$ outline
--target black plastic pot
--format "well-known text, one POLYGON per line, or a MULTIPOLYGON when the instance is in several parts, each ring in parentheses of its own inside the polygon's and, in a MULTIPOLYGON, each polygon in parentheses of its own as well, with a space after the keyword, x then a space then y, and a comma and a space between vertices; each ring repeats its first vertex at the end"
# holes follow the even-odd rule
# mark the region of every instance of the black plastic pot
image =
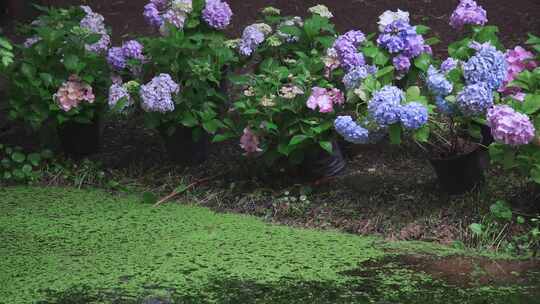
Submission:
POLYGON ((484 181, 484 169, 481 164, 480 157, 481 149, 477 148, 475 150, 469 153, 445 159, 430 159, 430 162, 434 169, 438 178, 439 183, 442 189, 449 194, 455 195, 459 194, 463 194, 481 185, 484 181))
POLYGON ((173 134, 169 134, 164 130, 160 130, 161 135, 170 160, 179 165, 193 165, 202 163, 208 159, 209 149, 209 139, 205 132, 198 141, 193 141, 193 131, 191 128, 181 127, 177 127, 173 134))
POLYGON ((80 158, 94 154, 99 152, 101 148, 101 124, 98 118, 94 122, 90 123, 67 122, 57 127, 59 141, 63 151, 68 157, 75 158, 80 158))
POLYGON ((346 162, 339 144, 335 141, 332 142, 333 150, 331 154, 326 151, 322 150, 315 154, 307 155, 304 161, 303 168, 311 175, 315 177, 320 178, 331 177, 336 176, 343 172, 346 166, 346 162))

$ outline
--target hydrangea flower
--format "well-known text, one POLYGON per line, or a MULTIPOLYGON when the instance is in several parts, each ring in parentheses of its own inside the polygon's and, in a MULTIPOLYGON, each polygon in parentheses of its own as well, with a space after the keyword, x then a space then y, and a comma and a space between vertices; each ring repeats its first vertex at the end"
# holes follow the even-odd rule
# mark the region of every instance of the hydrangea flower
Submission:
POLYGON ((487 110, 493 106, 493 93, 486 83, 477 83, 464 87, 462 91, 458 93, 456 103, 460 110, 466 115, 471 116, 484 114, 487 110))
POLYGON ((518 93, 520 90, 516 87, 508 87, 508 84, 516 78, 518 74, 525 70, 532 70, 536 68, 538 64, 534 59, 534 54, 530 52, 519 46, 516 46, 514 49, 508 50, 505 54, 507 65, 507 71, 506 78, 503 83, 503 85, 498 91, 508 94, 518 93))
POLYGON ((435 96, 435 101, 437 108, 441 113, 446 115, 450 115, 454 114, 455 110, 453 105, 446 100, 441 96, 435 96))
POLYGON ((463 73, 467 84, 472 84, 482 82, 486 83, 491 90, 499 89, 506 77, 507 73, 507 65, 505 57, 503 53, 497 50, 492 45, 486 44, 481 45, 476 45, 479 49, 476 54, 463 64, 463 73))
POLYGON ((453 88, 453 84, 446 79, 445 75, 432 66, 429 66, 427 74, 427 86, 430 91, 436 96, 447 96, 452 92, 453 88))
POLYGON ((365 65, 363 66, 359 66, 354 68, 345 75, 342 80, 347 90, 348 89, 353 89, 359 87, 362 81, 363 80, 371 74, 375 74, 378 70, 376 66, 369 66, 365 65))
POLYGON ((261 11, 263 15, 270 16, 279 16, 281 14, 281 10, 277 8, 269 6, 270 7, 266 7, 261 11))
POLYGON ((393 64, 396 70, 399 71, 407 71, 410 69, 411 63, 409 58, 401 54, 393 58, 393 64))
POLYGON ((150 82, 140 87, 140 94, 142 101, 141 107, 147 112, 158 112, 162 113, 174 111, 175 107, 173 99, 173 95, 178 94, 180 90, 180 88, 178 84, 174 82, 169 74, 160 74, 152 79, 150 82))
POLYGON ((441 63, 441 72, 445 73, 445 74, 456 68, 459 62, 459 61, 451 57, 450 57, 441 63))
POLYGON ((123 109, 118 109, 121 111, 133 104, 133 101, 130 96, 128 91, 122 84, 114 83, 113 83, 109 89, 108 102, 108 104, 110 108, 114 108, 120 100, 125 99, 125 103, 122 108, 123 109))
POLYGON ((260 142, 256 134, 248 127, 243 130, 243 134, 241 138, 240 139, 240 146, 248 155, 254 153, 261 152, 263 151, 259 147, 260 142))
POLYGON ((217 29, 221 30, 226 28, 230 24, 231 18, 233 14, 231 9, 229 5, 225 2, 220 0, 206 0, 206 5, 202 12, 202 16, 206 23, 210 26, 217 29))
POLYGON ((428 111, 426 107, 422 104, 417 102, 411 102, 402 106, 401 105, 399 116, 400 120, 402 124, 405 129, 414 130, 418 129, 425 125, 428 121, 428 111))
POLYGON ((316 14, 322 17, 330 19, 331 18, 333 18, 333 14, 330 11, 327 6, 320 4, 318 5, 317 5, 308 9, 308 11, 312 13, 312 14, 316 14))
POLYGON ((326 55, 323 59, 325 66, 324 74, 326 78, 330 78, 331 72, 340 67, 340 62, 339 57, 336 50, 332 47, 327 49, 326 55))
POLYGON ((101 15, 92 11, 92 9, 88 6, 80 6, 85 13, 85 17, 80 21, 79 26, 83 29, 95 34, 101 34, 100 38, 96 43, 84 45, 88 51, 96 53, 100 53, 106 51, 110 45, 111 39, 107 33, 106 28, 104 22, 104 17, 101 15))
POLYGON ((122 48, 120 47, 113 47, 109 49, 107 56, 107 61, 112 68, 116 70, 122 70, 126 67, 127 61, 122 48))
POLYGON ((524 114, 517 112, 508 105, 498 105, 488 110, 487 117, 488 125, 491 129, 491 132, 495 140, 512 146, 517 146, 529 144, 535 138, 535 129, 528 116, 524 114))
POLYGON ((142 44, 135 40, 129 40, 122 45, 122 50, 123 54, 126 58, 133 59, 144 60, 143 49, 144 48, 142 44))
POLYGON ((409 23, 409 12, 398 9, 396 12, 390 11, 388 10, 379 16, 378 27, 380 32, 382 32, 385 30, 386 26, 394 22, 394 21, 401 20, 406 22, 409 23))
POLYGON ((296 96, 305 94, 304 93, 304 91, 299 87, 295 85, 288 85, 284 86, 280 89, 279 96, 285 99, 292 99, 296 98, 296 96))
POLYGON ((368 113, 373 120, 381 126, 387 126, 399 121, 400 110, 401 108, 401 103, 405 98, 404 92, 400 89, 394 86, 390 86, 386 85, 380 90, 374 93, 372 99, 368 103, 368 113))
POLYGON ((360 31, 352 30, 338 37, 334 43, 333 48, 336 52, 342 67, 347 72, 356 67, 365 65, 365 59, 363 54, 356 49, 361 43, 365 41, 365 35, 360 31))
POLYGON ((238 47, 240 54, 244 56, 251 56, 255 49, 264 41, 265 37, 264 33, 258 27, 254 25, 250 25, 245 28, 243 32, 241 40, 238 47))
POLYGON ((165 25, 166 23, 170 24, 179 29, 182 29, 188 14, 192 12, 193 6, 191 0, 150 0, 150 2, 145 5, 143 14, 147 23, 154 27, 159 29, 162 34, 166 34, 167 32, 165 25))
POLYGON ((35 44, 42 40, 42 38, 38 36, 34 36, 29 38, 28 38, 24 41, 23 45, 25 48, 29 48, 33 46, 35 44))
POLYGON ((328 113, 333 111, 334 104, 344 104, 344 96, 340 90, 336 89, 328 89, 317 87, 313 87, 311 95, 307 100, 306 105, 309 109, 316 110, 318 106, 320 113, 328 113))
POLYGON ((464 25, 483 25, 488 22, 487 15, 486 11, 473 0, 461 0, 459 4, 452 14, 450 18, 450 24, 453 28, 458 29, 462 29, 464 25))
POLYGON ((369 130, 359 125, 349 116, 338 116, 334 122, 334 127, 337 133, 341 135, 346 141, 356 144, 365 144, 369 142, 369 130))
POLYGON ((93 103, 95 99, 92 88, 90 85, 82 82, 77 75, 71 75, 68 81, 64 82, 58 90, 56 94, 54 94, 54 98, 61 109, 66 112, 70 111, 72 109, 77 107, 81 102, 85 101, 89 103, 93 103))

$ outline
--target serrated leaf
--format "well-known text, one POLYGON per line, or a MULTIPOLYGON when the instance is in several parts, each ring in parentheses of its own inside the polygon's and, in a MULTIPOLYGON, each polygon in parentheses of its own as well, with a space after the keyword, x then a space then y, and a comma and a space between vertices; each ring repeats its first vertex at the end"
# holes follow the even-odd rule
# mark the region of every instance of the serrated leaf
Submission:
POLYGON ((332 152, 333 154, 333 147, 331 142, 329 141, 320 141, 319 144, 324 150, 331 154, 332 152))

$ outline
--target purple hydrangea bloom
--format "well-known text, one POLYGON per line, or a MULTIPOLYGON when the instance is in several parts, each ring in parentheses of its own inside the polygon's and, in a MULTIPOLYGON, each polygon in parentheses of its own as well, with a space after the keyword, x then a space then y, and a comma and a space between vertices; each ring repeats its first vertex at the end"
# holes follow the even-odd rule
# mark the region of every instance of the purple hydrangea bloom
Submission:
POLYGON ((456 68, 459 62, 459 61, 451 57, 450 57, 441 63, 441 71, 446 74, 447 73, 456 68))
POLYGON ((110 108, 114 108, 116 105, 120 100, 125 98, 125 103, 121 110, 122 110, 129 106, 133 104, 133 102, 126 88, 121 85, 122 84, 115 83, 113 84, 112 84, 109 90, 108 100, 108 104, 110 108))
POLYGON ((81 8, 86 14, 84 18, 80 22, 80 27, 89 31, 92 33, 101 34, 106 34, 106 30, 104 22, 104 17, 100 14, 93 12, 91 8, 87 6, 81 6, 81 8))
POLYGON ((155 3, 151 2, 144 6, 144 10, 143 15, 148 24, 149 24, 154 27, 159 28, 163 26, 164 22, 164 21, 160 13, 160 9, 159 8, 155 3))
POLYGON ((126 67, 127 61, 122 48, 120 47, 113 47, 109 49, 107 56, 107 61, 112 68, 116 70, 122 70, 126 67))
POLYGON ((452 92, 453 88, 453 84, 446 79, 445 75, 432 66, 430 66, 427 73, 427 81, 426 79, 428 89, 436 96, 447 96, 452 92))
POLYGON ((507 64, 504 53, 500 52, 490 45, 481 45, 477 53, 466 62, 463 65, 463 73, 467 84, 472 84, 480 82, 486 83, 490 89, 494 90, 500 88, 506 78, 507 72, 507 64))
POLYGON ((403 91, 398 88, 394 86, 384 86, 380 91, 375 92, 372 98, 368 104, 368 112, 373 120, 381 126, 386 126, 395 123, 399 121, 399 116, 401 105, 401 101, 405 99, 405 95, 403 91))
POLYGON ((100 39, 95 43, 89 45, 85 45, 86 50, 96 53, 102 53, 108 50, 111 43, 111 39, 109 35, 107 34, 103 34, 100 39))
POLYGON ((365 65, 363 66, 359 66, 354 68, 347 73, 343 78, 343 82, 346 88, 348 89, 352 89, 356 88, 361 84, 362 80, 363 80, 371 74, 375 74, 378 70, 376 66, 369 66, 365 65))
POLYGON ((405 71, 405 72, 409 70, 411 65, 410 58, 401 54, 393 58, 393 64, 396 70, 401 72, 405 71))
POLYGON ((428 111, 426 107, 422 104, 417 102, 411 102, 407 104, 402 106, 401 105, 399 116, 401 122, 405 129, 414 130, 419 129, 427 123, 428 119, 428 111))
POLYGON ((38 36, 34 36, 29 38, 28 38, 24 41, 23 45, 25 48, 29 48, 33 46, 35 44, 42 40, 42 38, 38 36))
POLYGON ((378 37, 377 42, 380 45, 386 49, 391 53, 398 53, 404 50, 405 44, 405 43, 401 37, 395 35, 387 34, 383 34, 378 37))
POLYGON ((416 57, 425 52, 427 53, 431 53, 431 49, 430 47, 425 45, 425 42, 423 37, 415 33, 413 34, 408 34, 404 40, 405 44, 405 45, 403 53, 404 55, 411 58, 416 57))
POLYGON ((125 57, 131 59, 133 59, 144 60, 143 49, 144 48, 142 44, 135 40, 131 40, 126 42, 122 45, 122 51, 125 57))
MULTIPOLYGON (((413 58, 418 56, 423 53, 431 53, 431 48, 425 44, 424 38, 416 32, 416 27, 412 26, 405 20, 400 19, 393 22, 387 26, 382 34, 380 34, 377 40, 377 44, 394 54, 399 54, 409 58, 413 58)), ((405 62, 402 59, 401 62, 405 62)))
POLYGON ((337 38, 333 46, 336 51, 341 65, 347 72, 351 70, 356 67, 365 65, 365 59, 363 54, 359 52, 357 48, 365 39, 365 35, 361 31, 351 30, 337 38))
POLYGON ((140 94, 142 101, 141 106, 145 112, 158 112, 162 113, 174 111, 175 107, 175 104, 173 100, 173 95, 178 94, 180 90, 179 85, 173 81, 170 75, 166 74, 161 74, 155 77, 148 83, 140 87, 140 94))
POLYGON ((493 106, 493 93, 486 83, 477 83, 475 84, 469 85, 463 88, 463 90, 458 94, 456 103, 460 110, 466 115, 471 116, 484 114, 487 110, 493 106))
POLYGON ((471 24, 472 25, 483 25, 488 22, 487 15, 486 11, 473 0, 461 0, 459 4, 452 14, 450 18, 450 24, 453 28, 457 29, 461 29, 465 25, 471 24))
POLYGON ((218 0, 206 0, 206 5, 202 13, 202 16, 206 23, 210 26, 217 29, 224 29, 230 24, 231 18, 233 14, 231 8, 226 2, 218 0))
POLYGON ((244 56, 250 56, 259 45, 264 42, 265 36, 256 25, 250 25, 245 28, 243 32, 241 40, 238 47, 239 49, 239 53, 244 56))
POLYGON ((334 125, 336 132, 342 136, 346 141, 356 144, 365 144, 369 142, 369 131, 365 128, 359 125, 349 116, 339 116, 334 120, 334 125))
POLYGON ((488 110, 487 117, 488 125, 491 129, 491 132, 495 140, 512 146, 517 146, 529 144, 534 139, 535 133, 535 129, 528 116, 524 114, 517 112, 508 105, 498 105, 488 110))

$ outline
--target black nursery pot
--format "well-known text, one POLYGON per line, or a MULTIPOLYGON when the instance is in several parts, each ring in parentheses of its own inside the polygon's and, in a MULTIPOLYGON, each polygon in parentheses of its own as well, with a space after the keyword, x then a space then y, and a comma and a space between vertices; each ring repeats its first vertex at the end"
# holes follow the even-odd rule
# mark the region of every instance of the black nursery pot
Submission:
POLYGON ((333 177, 338 175, 343 172, 346 166, 346 162, 341 149, 340 145, 336 141, 332 141, 332 145, 333 149, 332 153, 328 153, 328 152, 324 150, 320 150, 319 152, 314 154, 306 155, 303 166, 306 171, 311 175, 318 178, 333 177))
POLYGON ((179 165, 192 165, 199 164, 207 160, 209 153, 209 139, 206 133, 203 133, 200 139, 195 142, 192 135, 193 133, 191 128, 181 127, 177 127, 174 133, 170 135, 164 130, 160 130, 161 135, 170 160, 179 165))
POLYGON ((94 154, 99 152, 101 148, 101 124, 99 119, 95 119, 92 123, 67 122, 59 126, 57 130, 60 144, 64 152, 68 157, 75 158, 80 158, 94 154))
POLYGON ((475 188, 484 182, 484 170, 480 161, 480 149, 476 148, 475 150, 469 153, 445 159, 429 159, 436 173, 440 185, 443 190, 449 194, 455 195, 459 194, 463 194, 475 188))

